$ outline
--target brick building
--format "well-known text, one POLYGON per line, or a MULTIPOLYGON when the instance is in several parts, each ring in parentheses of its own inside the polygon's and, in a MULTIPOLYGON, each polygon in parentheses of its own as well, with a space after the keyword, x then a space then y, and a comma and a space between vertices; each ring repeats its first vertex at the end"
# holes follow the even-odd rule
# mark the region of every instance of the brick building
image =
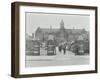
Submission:
POLYGON ((80 39, 89 39, 89 32, 84 29, 73 29, 75 28, 71 29, 66 29, 64 23, 64 22, 62 19, 60 23, 60 28, 59 29, 55 28, 51 28, 53 27, 51 25, 50 28, 42 28, 38 27, 35 33, 35 38, 40 39, 38 40, 44 41, 48 40, 50 35, 54 36, 54 39, 59 42, 62 41, 74 41, 80 39))

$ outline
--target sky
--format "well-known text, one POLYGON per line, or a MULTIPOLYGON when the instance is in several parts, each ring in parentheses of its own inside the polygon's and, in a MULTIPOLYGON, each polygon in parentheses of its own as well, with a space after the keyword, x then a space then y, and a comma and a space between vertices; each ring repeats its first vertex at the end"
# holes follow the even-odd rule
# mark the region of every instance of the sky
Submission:
POLYGON ((77 29, 81 29, 85 28, 88 32, 89 30, 90 23, 90 19, 89 15, 81 15, 67 14, 57 14, 43 13, 32 13, 28 12, 26 13, 25 14, 25 18, 26 22, 25 23, 26 27, 25 25, 26 29, 26 33, 30 35, 32 35, 32 33, 34 33, 38 27, 43 28, 50 28, 51 25, 53 29, 54 28, 58 28, 59 29, 60 27, 60 23, 63 18, 64 23, 65 27, 64 25, 65 29, 74 29, 72 28, 77 29))

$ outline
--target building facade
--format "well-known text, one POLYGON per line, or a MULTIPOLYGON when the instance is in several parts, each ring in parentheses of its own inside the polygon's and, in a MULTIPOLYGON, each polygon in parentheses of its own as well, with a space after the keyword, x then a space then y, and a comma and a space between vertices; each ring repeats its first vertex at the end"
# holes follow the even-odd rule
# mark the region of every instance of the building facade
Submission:
POLYGON ((45 41, 49 39, 49 35, 50 37, 52 35, 56 41, 60 42, 63 41, 68 41, 69 42, 74 41, 80 39, 89 39, 89 32, 84 29, 73 29, 75 28, 71 29, 66 29, 64 23, 64 22, 62 19, 60 23, 60 28, 59 29, 53 28, 53 30, 51 25, 50 28, 42 28, 38 27, 35 33, 35 38, 41 40, 41 41, 45 41))

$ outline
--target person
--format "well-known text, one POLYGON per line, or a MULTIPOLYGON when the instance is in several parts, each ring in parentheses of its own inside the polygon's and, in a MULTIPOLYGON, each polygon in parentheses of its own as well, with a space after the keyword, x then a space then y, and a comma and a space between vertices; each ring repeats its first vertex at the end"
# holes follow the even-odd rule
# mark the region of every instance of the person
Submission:
POLYGON ((62 45, 58 45, 60 46, 57 48, 59 48, 59 52, 63 51, 62 50, 62 45))
POLYGON ((64 55, 66 54, 66 44, 63 44, 63 47, 62 47, 64 55))

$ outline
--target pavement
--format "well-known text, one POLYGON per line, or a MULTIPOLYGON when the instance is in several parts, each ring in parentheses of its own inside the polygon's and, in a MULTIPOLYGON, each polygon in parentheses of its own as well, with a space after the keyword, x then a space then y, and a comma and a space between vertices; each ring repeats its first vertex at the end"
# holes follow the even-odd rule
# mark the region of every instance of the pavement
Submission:
POLYGON ((49 66, 54 66, 69 65, 80 65, 89 64, 90 59, 89 55, 76 55, 76 57, 74 53, 70 51, 66 51, 66 53, 64 56, 63 51, 61 52, 60 53, 57 49, 56 51, 56 55, 52 56, 48 56, 44 54, 46 54, 46 51, 42 50, 41 52, 43 52, 41 54, 43 55, 39 56, 26 55, 26 67, 34 67, 49 66))

